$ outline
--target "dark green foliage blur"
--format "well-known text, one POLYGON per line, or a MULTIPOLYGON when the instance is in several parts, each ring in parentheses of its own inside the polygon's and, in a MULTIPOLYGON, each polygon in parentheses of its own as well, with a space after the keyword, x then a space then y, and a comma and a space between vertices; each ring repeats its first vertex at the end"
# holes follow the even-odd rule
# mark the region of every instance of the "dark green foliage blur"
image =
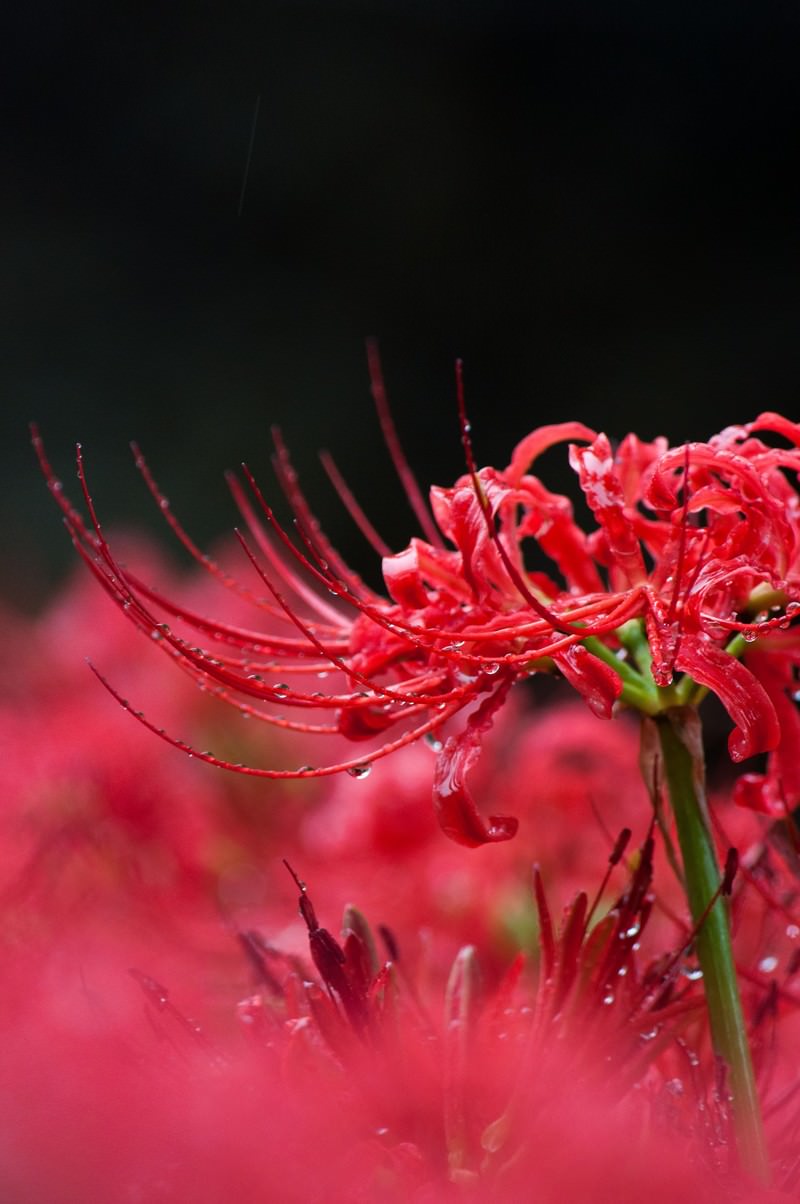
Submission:
POLYGON ((81 438, 99 507, 107 522, 157 526, 159 517, 132 468, 126 442, 138 437, 176 508, 201 541, 221 535, 235 522, 221 472, 244 458, 269 482, 269 424, 281 423, 311 497, 336 539, 363 569, 372 557, 337 505, 314 454, 328 446, 387 540, 399 546, 414 529, 381 447, 367 389, 363 336, 379 335, 397 422, 422 482, 450 483, 462 466, 453 399, 453 359, 463 355, 477 458, 503 463, 513 442, 535 424, 575 417, 617 433, 698 437, 769 407, 797 418, 800 369, 796 147, 800 121, 799 20, 791 5, 538 4, 536 0, 266 0, 261 4, 85 7, 33 1, 10 17, 0 233, 3 261, 0 560, 4 598, 34 609, 65 570, 72 554, 27 446, 26 421, 38 418, 58 468, 71 483, 70 446, 81 438), (261 98, 241 216, 238 212, 254 110, 261 98))

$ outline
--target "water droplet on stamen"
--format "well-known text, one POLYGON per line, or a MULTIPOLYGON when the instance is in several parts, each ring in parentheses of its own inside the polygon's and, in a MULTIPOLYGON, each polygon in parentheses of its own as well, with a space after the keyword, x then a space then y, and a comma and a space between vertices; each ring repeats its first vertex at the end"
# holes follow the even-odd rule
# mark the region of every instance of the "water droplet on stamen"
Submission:
POLYGON ((443 747, 443 743, 435 732, 427 732, 423 738, 425 743, 430 749, 436 753, 440 752, 443 747))
POLYGON ((360 780, 365 778, 372 772, 372 765, 369 763, 350 767, 346 771, 348 775, 360 780))

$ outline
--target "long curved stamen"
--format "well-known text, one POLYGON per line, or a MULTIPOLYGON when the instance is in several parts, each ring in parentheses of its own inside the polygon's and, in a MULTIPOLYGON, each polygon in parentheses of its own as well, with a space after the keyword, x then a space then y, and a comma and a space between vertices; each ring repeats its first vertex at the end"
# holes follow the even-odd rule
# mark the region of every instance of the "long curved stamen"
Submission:
POLYGON ((308 531, 317 550, 322 558, 337 570, 354 594, 365 599, 379 600, 379 596, 365 584, 358 574, 351 570, 326 536, 319 521, 311 510, 300 488, 297 474, 292 464, 289 453, 279 428, 275 426, 271 430, 276 451, 272 462, 279 482, 295 517, 308 531))
POLYGON ((330 605, 316 592, 308 587, 279 554, 257 517, 240 483, 233 473, 226 473, 226 480, 235 502, 259 548, 289 587, 310 609, 329 621, 332 627, 339 631, 350 626, 347 617, 330 605))
POLYGON ((229 762, 206 751, 199 751, 184 741, 173 737, 162 728, 158 728, 140 711, 133 710, 128 700, 89 662, 90 669, 107 690, 125 710, 132 714, 138 722, 172 746, 198 760, 245 775, 274 780, 292 780, 325 777, 353 770, 356 777, 363 767, 389 756, 440 727, 456 714, 459 706, 444 711, 373 751, 338 763, 319 767, 306 767, 296 770, 274 770, 229 762))
POLYGON ((236 529, 235 533, 252 564, 279 605, 284 609, 291 620, 321 655, 326 656, 331 663, 344 674, 374 693, 393 701, 407 702, 407 698, 399 696, 394 690, 383 687, 372 679, 362 674, 340 657, 327 651, 324 646, 302 620, 294 613, 263 571, 242 533, 236 529))
POLYGON ((371 389, 385 443, 412 510, 429 542, 435 547, 440 548, 444 546, 441 538, 431 517, 418 484, 403 451, 392 416, 385 387, 377 341, 373 339, 367 339, 366 347, 371 389))
MULTIPOLYGON (((266 501, 249 469, 243 464, 242 469, 270 525, 286 547, 311 574, 325 586, 349 602, 355 608, 394 636, 405 640, 427 654, 431 651, 430 643, 425 641, 409 627, 400 621, 389 620, 376 608, 355 597, 344 584, 339 583, 336 578, 317 567, 297 549, 278 522, 271 508, 266 501)), ((455 689, 445 696, 430 698, 430 702, 447 701, 460 693, 464 696, 472 693, 465 687, 462 691, 455 689)), ((297 530, 312 556, 318 555, 302 526, 298 523, 297 530)), ((445 657, 449 654, 443 649, 438 652, 445 657)), ((459 657, 454 655, 452 659, 459 661, 459 657)), ((452 633, 445 633, 451 638, 452 633)))
POLYGON ((392 555, 391 550, 378 533, 353 494, 330 453, 324 450, 319 453, 321 463, 340 499, 358 528, 377 555, 381 558, 392 555))
POLYGON ((285 617, 264 599, 254 594, 227 572, 211 557, 202 551, 193 540, 175 514, 169 501, 160 488, 137 442, 132 441, 130 445, 134 458, 134 462, 158 508, 173 533, 195 562, 225 588, 256 607, 283 621, 285 617))
MULTIPOLYGON (((266 634, 205 618, 185 607, 177 604, 157 590, 145 584, 133 573, 126 570, 126 577, 132 588, 148 598, 174 617, 180 619, 197 630, 209 635, 215 640, 258 653, 281 655, 298 655, 307 650, 306 642, 293 637, 266 634)), ((325 645, 341 652, 347 652, 349 642, 341 638, 328 640, 325 645)), ((287 622, 286 615, 280 612, 281 621, 287 622)), ((319 634, 320 627, 314 624, 314 630, 319 634)))

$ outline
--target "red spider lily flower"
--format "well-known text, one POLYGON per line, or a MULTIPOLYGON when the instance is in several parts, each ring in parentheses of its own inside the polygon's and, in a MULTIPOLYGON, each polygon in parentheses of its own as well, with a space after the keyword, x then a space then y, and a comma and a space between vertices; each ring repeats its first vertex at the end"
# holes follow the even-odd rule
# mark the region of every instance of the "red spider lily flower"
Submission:
POLYGON ((212 764, 267 779, 320 777, 342 772, 365 777, 374 762, 425 736, 442 744, 434 779, 434 805, 442 830, 470 847, 508 839, 517 831, 516 818, 481 815, 466 781, 486 732, 514 683, 540 671, 559 673, 578 691, 595 714, 608 718, 619 701, 653 713, 715 691, 735 721, 728 745, 734 761, 783 747, 776 765, 784 778, 800 778, 781 737, 784 681, 797 664, 790 622, 800 607, 800 495, 790 480, 800 468, 800 426, 771 413, 710 439, 670 449, 662 437, 647 444, 631 433, 614 450, 607 437, 573 421, 542 427, 519 442, 506 469, 476 469, 458 374, 461 426, 468 471, 451 489, 433 487, 429 514, 397 441, 374 352, 370 353, 373 389, 389 449, 425 535, 390 555, 329 458, 324 462, 347 508, 381 555, 388 599, 373 591, 344 564, 309 509, 279 434, 275 434, 275 471, 295 514, 296 544, 278 522, 249 470, 229 483, 250 534, 236 533, 259 583, 258 592, 241 584, 199 551, 172 511, 136 447, 136 464, 176 536, 209 573, 269 617, 268 631, 211 620, 151 588, 120 563, 104 537, 88 487, 80 447, 76 463, 88 520, 67 500, 34 435, 44 473, 80 555, 102 586, 139 629, 157 641, 177 666, 220 698, 261 722, 309 734, 378 742, 362 754, 292 769, 246 767, 192 748, 135 711, 139 721, 178 748, 212 764), (564 441, 596 527, 582 531, 568 498, 550 492, 531 471, 537 456, 564 441), (554 565, 551 573, 527 571, 523 548, 533 539, 554 565), (759 672, 760 658, 743 657, 744 643, 754 641, 782 669, 759 672), (758 437, 764 432, 789 440, 790 448, 774 448, 758 437), (295 720, 270 711, 270 705, 299 713, 295 720), (461 731, 450 729, 461 714, 461 731))

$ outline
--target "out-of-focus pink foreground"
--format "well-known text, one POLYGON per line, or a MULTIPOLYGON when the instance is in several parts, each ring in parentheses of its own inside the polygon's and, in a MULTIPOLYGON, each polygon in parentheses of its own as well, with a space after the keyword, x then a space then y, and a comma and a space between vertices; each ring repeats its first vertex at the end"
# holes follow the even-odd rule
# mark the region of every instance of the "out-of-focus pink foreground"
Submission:
MULTIPOLYGON (((363 777, 260 783, 213 771, 149 736, 106 695, 82 661, 85 653, 177 730, 201 731, 234 762, 264 749, 263 730, 221 710, 132 630, 83 574, 33 624, 7 615, 3 636, 8 665, 0 706, 4 989, 0 1009, 5 1052, 0 1069, 0 1171, 4 1197, 16 1204, 152 1201, 493 1201, 790 1200, 798 1197, 798 946, 796 859, 765 816, 730 806, 722 790, 713 810, 744 862, 733 895, 737 949, 775 1172, 771 1191, 745 1183, 731 1158, 726 1087, 711 1054, 681 895, 657 846, 652 878, 644 871, 651 814, 638 775, 635 726, 600 724, 582 704, 565 698, 539 710, 521 694, 497 716, 471 783, 488 808, 510 809, 521 818, 517 840, 467 852, 443 838, 429 804, 434 750, 418 742, 363 777), (307 886, 305 920, 284 857, 307 886)), ((124 553, 142 578, 171 575, 148 548, 132 540, 124 553)), ((315 737, 275 730, 268 750, 305 760, 315 737)), ((200 612, 210 586, 193 578, 180 586, 200 612)))

